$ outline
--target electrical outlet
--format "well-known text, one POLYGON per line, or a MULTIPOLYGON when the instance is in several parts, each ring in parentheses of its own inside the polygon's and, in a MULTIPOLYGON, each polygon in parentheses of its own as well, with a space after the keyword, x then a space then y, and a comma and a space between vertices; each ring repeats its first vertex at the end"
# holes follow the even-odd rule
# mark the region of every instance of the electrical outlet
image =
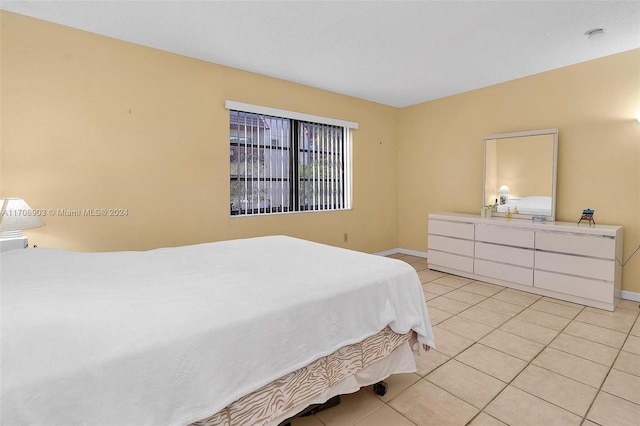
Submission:
POLYGON ((348 233, 345 232, 344 235, 344 242, 348 242, 348 233))

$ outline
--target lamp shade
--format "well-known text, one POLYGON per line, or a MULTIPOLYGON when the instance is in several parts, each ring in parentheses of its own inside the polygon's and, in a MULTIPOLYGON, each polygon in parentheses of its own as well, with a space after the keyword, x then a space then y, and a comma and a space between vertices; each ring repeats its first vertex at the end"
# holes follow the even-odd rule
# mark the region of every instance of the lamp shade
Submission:
POLYGON ((510 190, 508 186, 506 185, 501 185, 498 191, 501 194, 509 194, 510 192, 510 190))
POLYGON ((44 226, 45 224, 36 213, 23 199, 13 198, 7 198, 5 199, 0 199, 0 231, 3 237, 20 237, 22 230, 44 226))

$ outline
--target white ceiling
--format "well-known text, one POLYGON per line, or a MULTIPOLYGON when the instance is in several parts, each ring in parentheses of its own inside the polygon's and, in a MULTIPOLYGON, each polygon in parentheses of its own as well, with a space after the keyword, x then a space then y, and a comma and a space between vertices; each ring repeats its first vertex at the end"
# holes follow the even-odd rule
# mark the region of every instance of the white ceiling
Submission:
POLYGON ((411 105, 640 47, 640 1, 490 1, 484 0, 464 1, 175 1, 31 1, 1 0, 0 8, 123 40, 372 101, 398 107, 411 105), (604 28, 604 37, 587 39, 585 30, 604 28))

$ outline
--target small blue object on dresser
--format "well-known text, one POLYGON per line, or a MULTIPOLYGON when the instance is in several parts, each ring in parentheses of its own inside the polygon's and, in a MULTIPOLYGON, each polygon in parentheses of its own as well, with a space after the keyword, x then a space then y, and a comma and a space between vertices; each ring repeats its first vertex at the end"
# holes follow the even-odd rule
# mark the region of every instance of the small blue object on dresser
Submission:
POLYGON ((593 218, 594 210, 592 209, 584 209, 582 213, 582 215, 579 221, 578 220, 578 225, 584 220, 588 221, 589 225, 594 225, 595 227, 595 221, 593 218))
POLYGON ((533 215, 532 217, 532 221, 535 223, 544 223, 546 220, 546 216, 542 215, 533 215))

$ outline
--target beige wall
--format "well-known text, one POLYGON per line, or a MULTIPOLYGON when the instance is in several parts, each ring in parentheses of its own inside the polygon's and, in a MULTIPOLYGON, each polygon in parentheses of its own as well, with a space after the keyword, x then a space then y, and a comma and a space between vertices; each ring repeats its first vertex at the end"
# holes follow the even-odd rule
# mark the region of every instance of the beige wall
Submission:
MULTIPOLYGON (((482 141, 484 135, 555 127, 559 128, 558 220, 577 221, 582 208, 594 208, 597 222, 625 226, 625 258, 640 244, 640 125, 633 119, 640 105, 640 49, 402 109, 397 109, 91 34, 2 11, 1 44, 0 197, 21 196, 37 209, 127 208, 127 217, 44 217, 48 226, 27 232, 33 244, 77 250, 130 250, 281 233, 369 252, 398 248, 427 251, 427 213, 451 210, 478 214, 482 201, 482 141), (229 217, 228 115, 223 105, 226 99, 354 121, 361 125, 354 133, 354 208, 350 211, 241 218, 229 217), (349 242, 343 243, 343 233, 349 232, 349 242)), ((623 289, 640 293, 640 254, 624 268, 623 289)))
POLYGON ((377 104, 120 41, 2 11, 1 101, 2 105, 0 196, 24 198, 35 209, 128 208, 127 217, 45 217, 46 227, 25 232, 34 244, 77 250, 133 250, 270 234, 286 234, 369 252, 397 247, 397 160, 396 109, 377 104), (247 218, 229 217, 228 112, 223 106, 226 99, 359 122, 361 128, 353 132, 353 210, 312 214, 303 213, 247 218), (348 243, 343 241, 343 233, 348 232, 348 243))
MULTIPOLYGON (((478 214, 482 203, 483 135, 550 128, 559 128, 557 195, 557 221, 578 222, 582 209, 593 208, 597 223, 624 225, 624 258, 628 257, 640 243, 640 124, 635 119, 640 103, 640 49, 623 53, 406 108, 400 111, 398 126, 400 134, 399 161, 399 247, 424 251, 427 247, 427 214, 436 212, 451 211, 478 214)), ((640 292, 640 254, 636 254, 623 269, 623 290, 640 292)))

